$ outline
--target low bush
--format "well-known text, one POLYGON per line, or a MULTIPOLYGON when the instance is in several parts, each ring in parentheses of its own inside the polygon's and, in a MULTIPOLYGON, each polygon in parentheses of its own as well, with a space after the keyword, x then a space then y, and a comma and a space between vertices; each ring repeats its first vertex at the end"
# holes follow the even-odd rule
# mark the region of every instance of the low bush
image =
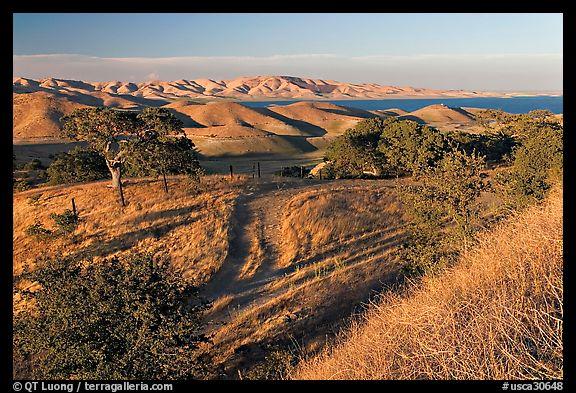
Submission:
POLYGON ((28 190, 32 188, 32 183, 29 181, 24 179, 20 179, 18 180, 14 179, 13 182, 13 187, 14 191, 19 192, 28 190))
POLYGON ((24 164, 22 167, 23 170, 37 170, 44 169, 44 167, 42 163, 39 159, 34 159, 24 164))
POLYGON ((38 240, 45 240, 49 238, 53 235, 52 231, 44 227, 43 227, 41 223, 37 221, 33 224, 27 227, 24 233, 28 236, 36 238, 38 240))
POLYGON ((296 362, 296 358, 290 351, 279 349, 274 349, 268 354, 263 361, 259 363, 243 374, 242 377, 249 380, 278 380, 287 379, 296 362))
POLYGON ((207 339, 201 334, 200 314, 206 306, 197 302, 196 289, 186 284, 168 262, 145 255, 133 255, 123 260, 112 258, 92 264, 74 257, 40 260, 34 270, 27 270, 15 280, 15 289, 21 281, 38 283, 41 288, 34 290, 23 290, 19 292, 25 301, 34 306, 32 311, 22 311, 14 316, 14 362, 21 374, 16 378, 45 379, 171 379, 200 378, 204 368, 196 352, 198 345, 207 339))
POLYGON ((411 221, 408 230, 408 239, 401 249, 401 257, 406 263, 405 271, 420 274, 443 266, 455 258, 460 250, 468 247, 478 226, 479 214, 476 201, 482 191, 488 186, 483 173, 485 162, 483 158, 476 155, 469 155, 458 149, 446 154, 435 167, 426 169, 418 178, 416 184, 407 186, 400 190, 399 194, 411 221))
POLYGON ((530 128, 522 134, 519 145, 514 149, 511 159, 511 166, 497 177, 497 186, 510 208, 514 209, 524 207, 532 203, 543 199, 552 184, 562 178, 563 164, 563 127, 554 121, 545 122, 538 117, 538 130, 530 128))
POLYGON ((51 213, 50 217, 52 218, 57 228, 57 233, 65 235, 72 233, 77 228, 78 222, 76 215, 71 210, 67 210, 60 214, 55 213, 51 213))

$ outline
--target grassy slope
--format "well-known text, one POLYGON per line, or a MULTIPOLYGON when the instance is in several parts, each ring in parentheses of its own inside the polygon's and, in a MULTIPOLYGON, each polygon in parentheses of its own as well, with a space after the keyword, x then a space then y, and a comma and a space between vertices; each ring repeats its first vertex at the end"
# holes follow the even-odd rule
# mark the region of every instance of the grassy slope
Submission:
MULTIPOLYGON (((346 186, 341 183, 328 183, 307 187, 303 190, 289 189, 260 195, 247 204, 253 218, 245 217, 243 223, 247 243, 237 259, 229 261, 231 265, 239 264, 237 281, 227 293, 217 298, 211 314, 213 319, 227 321, 222 326, 214 325, 213 346, 208 349, 214 363, 226 363, 228 370, 240 369, 244 371, 265 355, 264 348, 269 345, 279 345, 286 348, 296 342, 303 348, 314 350, 323 345, 325 340, 350 313, 368 299, 373 290, 378 289, 387 281, 394 279, 398 266, 391 253, 403 231, 394 192, 387 181, 370 184, 360 181, 346 181, 346 186), (379 199, 383 201, 372 206, 372 211, 379 219, 358 224, 366 217, 367 201, 379 199), (296 256, 291 243, 294 235, 303 239, 309 234, 312 244, 302 244, 296 256), (237 291, 245 285, 246 291, 237 291), (390 229, 382 232, 383 226, 390 229)), ((215 286, 221 290, 226 284, 222 283, 215 286)), ((231 378, 238 377, 235 370, 231 378)))
POLYGON ((14 273, 18 275, 24 263, 30 263, 42 256, 60 253, 90 256, 96 259, 128 251, 159 253, 170 257, 173 263, 183 270, 184 276, 198 282, 205 282, 224 260, 228 251, 228 222, 241 181, 231 184, 217 176, 203 177, 203 184, 198 192, 184 180, 175 178, 169 180, 170 196, 164 194, 161 182, 155 180, 137 179, 128 180, 124 190, 128 205, 123 209, 118 205, 118 194, 107 186, 107 182, 102 182, 65 186, 47 187, 14 194, 14 229, 13 234, 14 246, 14 273), (60 213, 71 208, 71 198, 74 198, 79 211, 80 223, 73 237, 60 237, 54 240, 38 240, 25 234, 26 227, 38 221, 46 228, 55 228, 49 213, 60 213), (35 195, 41 195, 36 204, 28 199, 35 195))
POLYGON ((479 245, 464 255, 458 265, 441 275, 427 278, 403 295, 388 293, 369 309, 362 319, 354 321, 347 332, 338 339, 335 346, 319 355, 302 362, 292 376, 296 379, 526 379, 561 379, 562 373, 562 189, 555 189, 544 204, 533 207, 481 237, 479 245))

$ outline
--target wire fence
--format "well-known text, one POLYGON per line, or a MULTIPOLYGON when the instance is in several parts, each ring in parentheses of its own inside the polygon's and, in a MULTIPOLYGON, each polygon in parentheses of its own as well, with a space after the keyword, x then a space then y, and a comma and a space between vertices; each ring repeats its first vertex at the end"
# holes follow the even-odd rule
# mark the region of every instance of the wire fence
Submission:
POLYGON ((308 173, 315 166, 322 161, 322 157, 316 159, 297 159, 275 160, 253 160, 239 159, 235 160, 201 161, 201 165, 205 170, 207 174, 219 174, 230 175, 231 171, 233 175, 245 175, 251 177, 268 177, 271 175, 281 176, 289 173, 295 177, 295 168, 304 168, 303 173, 308 173))

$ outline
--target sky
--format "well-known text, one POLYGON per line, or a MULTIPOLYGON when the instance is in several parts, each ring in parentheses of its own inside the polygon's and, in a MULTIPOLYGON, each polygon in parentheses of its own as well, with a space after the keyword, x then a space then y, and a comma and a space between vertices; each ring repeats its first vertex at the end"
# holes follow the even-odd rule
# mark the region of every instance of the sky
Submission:
POLYGON ((230 79, 241 76, 268 75, 283 75, 336 80, 343 82, 450 89, 521 91, 562 90, 563 19, 562 14, 238 14, 13 14, 13 75, 38 79, 48 77, 94 81, 117 80, 139 82, 148 80, 209 79, 230 79))

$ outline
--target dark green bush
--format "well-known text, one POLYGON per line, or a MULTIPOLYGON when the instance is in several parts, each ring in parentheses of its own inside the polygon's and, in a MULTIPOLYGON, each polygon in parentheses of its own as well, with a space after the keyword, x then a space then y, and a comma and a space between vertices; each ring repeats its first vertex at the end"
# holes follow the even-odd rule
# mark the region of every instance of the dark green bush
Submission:
POLYGON ((14 316, 14 360, 22 374, 16 377, 36 379, 172 379, 197 378, 203 375, 203 367, 196 350, 200 342, 207 341, 201 333, 200 314, 206 305, 193 305, 197 298, 196 289, 186 284, 167 261, 161 261, 145 255, 134 255, 122 260, 114 258, 92 263, 71 257, 40 260, 33 271, 27 270, 15 280, 15 289, 21 281, 39 283, 41 288, 34 291, 19 291, 24 299, 34 305, 34 312, 23 311, 14 316))
POLYGON ((367 174, 379 177, 412 174, 416 173, 432 165, 441 159, 448 147, 449 141, 442 133, 434 128, 409 120, 399 120, 391 118, 385 120, 381 119, 370 119, 359 122, 355 127, 347 131, 333 142, 327 149, 326 160, 330 162, 336 177, 340 178, 353 177, 361 177, 367 174))
POLYGON ((44 167, 42 163, 39 159, 34 159, 26 163, 22 166, 22 169, 27 170, 37 170, 44 169, 44 167))
POLYGON ((52 231, 44 227, 43 227, 41 223, 37 221, 33 224, 27 227, 24 233, 28 236, 36 238, 38 240, 45 240, 49 238, 53 235, 52 231))
POLYGON ((30 181, 26 180, 18 180, 14 179, 13 182, 13 190, 19 192, 28 190, 32 188, 32 184, 30 181))
POLYGON ((37 205, 39 201, 43 194, 42 193, 38 193, 31 196, 27 199, 29 205, 37 205))
POLYGON ((104 157, 94 150, 76 147, 69 152, 57 154, 54 160, 47 169, 48 178, 50 184, 62 184, 80 182, 86 182, 107 179, 111 177, 110 173, 107 167, 104 157))
POLYGON ((381 134, 388 121, 378 118, 360 121, 354 128, 348 130, 329 145, 326 155, 326 160, 330 161, 332 170, 336 178, 351 178, 364 176, 367 171, 376 175, 381 175, 384 169, 385 162, 383 154, 378 150, 378 146, 381 134))
POLYGON ((383 129, 379 143, 379 151, 385 156, 386 168, 387 172, 393 175, 416 174, 427 168, 435 165, 435 163, 441 159, 448 148, 448 140, 441 132, 434 128, 426 125, 422 125, 414 121, 408 120, 390 121, 383 129))
POLYGON ((469 154, 476 153, 485 157, 488 162, 501 163, 506 163, 513 151, 514 147, 518 144, 518 140, 513 136, 501 130, 485 134, 474 134, 466 132, 454 132, 447 135, 452 142, 457 144, 457 146, 469 154))
POLYGON ((562 177, 563 165, 563 127, 555 122, 545 123, 538 121, 539 127, 536 131, 532 130, 523 133, 519 144, 514 150, 512 156, 512 165, 497 177, 497 184, 510 208, 520 208, 536 201, 543 199, 547 191, 555 181, 559 181, 562 177))
POLYGON ((406 264, 405 271, 412 273, 423 273, 444 265, 452 260, 460 249, 466 248, 472 240, 474 233, 478 227, 479 213, 476 201, 487 185, 483 171, 485 167, 484 159, 476 155, 469 155, 459 149, 448 152, 434 167, 429 167, 418 176, 416 184, 405 186, 399 190, 399 195, 410 218, 407 241, 403 245, 400 256, 406 264))
POLYGON ((52 213, 51 212, 50 216, 53 220, 57 228, 57 231, 59 234, 66 235, 74 232, 77 227, 78 223, 77 218, 72 210, 65 210, 62 214, 52 213))
POLYGON ((124 173, 128 176, 158 176, 163 174, 170 175, 185 174, 197 178, 201 173, 201 168, 198 159, 198 154, 194 144, 191 140, 185 137, 161 137, 145 139, 135 140, 128 144, 126 149, 128 158, 124 165, 124 173))

